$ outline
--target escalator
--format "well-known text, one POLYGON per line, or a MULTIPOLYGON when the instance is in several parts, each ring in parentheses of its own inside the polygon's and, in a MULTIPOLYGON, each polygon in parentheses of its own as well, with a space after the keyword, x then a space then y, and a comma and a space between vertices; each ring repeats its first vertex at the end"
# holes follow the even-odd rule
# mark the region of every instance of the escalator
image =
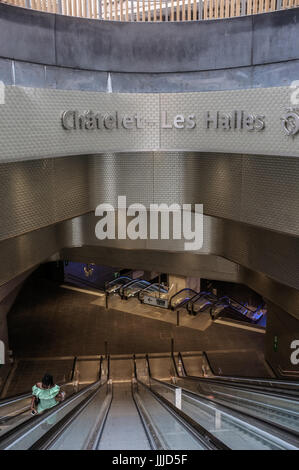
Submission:
MULTIPOLYGON (((299 401, 298 384, 272 380, 206 377, 188 376, 189 363, 180 353, 167 355, 139 356, 114 356, 100 359, 100 366, 94 361, 94 376, 91 372, 91 365, 83 358, 78 370, 88 365, 88 376, 96 379, 93 383, 86 385, 86 375, 80 373, 85 382, 76 388, 77 392, 69 390, 69 396, 65 401, 37 416, 30 416, 30 393, 0 402, 1 420, 14 423, 1 431, 0 450, 42 449, 69 450, 89 449, 94 450, 223 450, 228 449, 291 450, 299 448, 299 401)), ((72 388, 75 381, 64 385, 72 388)))
MULTIPOLYGON (((208 366, 210 370, 210 377, 205 378, 205 383, 223 384, 232 387, 238 387, 238 389, 249 389, 255 391, 264 392, 292 398, 292 397, 299 401, 299 384, 295 381, 289 381, 272 378, 263 378, 259 377, 255 378, 249 377, 231 376, 223 375, 217 376, 213 370, 206 352, 203 352, 198 354, 205 357, 205 362, 208 366)), ((201 378, 198 374, 199 370, 195 366, 194 361, 198 361, 193 352, 188 361, 188 354, 179 352, 171 355, 171 360, 176 372, 178 376, 192 378, 199 380, 201 378), (180 369, 181 373, 178 373, 178 369, 180 369)))
POLYGON ((168 287, 167 289, 164 285, 157 283, 153 283, 143 289, 139 291, 137 296, 140 302, 143 303, 146 296, 149 297, 157 298, 162 299, 167 301, 168 297, 168 287))
POLYGON ((188 302, 196 296, 199 294, 194 290, 190 288, 184 288, 176 293, 170 298, 169 303, 169 308, 172 310, 178 310, 179 308, 186 307, 188 302))
MULTIPOLYGON (((32 419, 31 410, 31 400, 32 394, 29 392, 13 397, 0 400, 0 437, 5 434, 12 430, 18 426, 32 419)), ((61 391, 65 392, 66 396, 72 396, 75 392, 77 388, 77 384, 75 384, 72 380, 67 383, 59 384, 61 391)))
POLYGON ((214 321, 218 318, 225 318, 232 319, 238 321, 243 321, 248 323, 255 324, 261 319, 264 314, 264 309, 263 311, 262 305, 254 309, 237 301, 232 298, 226 296, 219 299, 219 301, 212 306, 211 311, 211 315, 214 321))
MULTIPOLYGON (((138 449, 142 450, 159 449, 174 449, 194 450, 227 449, 225 445, 214 436, 210 435, 205 429, 155 391, 151 389, 147 383, 137 376, 137 370, 134 358, 114 356, 106 359, 101 358, 101 365, 98 380, 70 396, 63 402, 37 416, 31 416, 5 432, 0 437, 0 450, 7 450, 45 449, 52 450, 91 449, 95 450, 114 449, 138 449)), ((29 395, 19 399, 19 413, 28 403, 29 395)), ((13 406, 11 401, 7 399, 2 408, 13 406)))
MULTIPOLYGON (((257 391, 257 383, 253 385, 255 389, 250 389, 249 384, 243 379, 241 385, 235 380, 233 386, 222 383, 216 379, 182 376, 178 373, 179 357, 169 357, 169 365, 166 360, 163 367, 153 373, 151 358, 146 357, 150 385, 152 389, 157 391, 170 401, 174 403, 176 391, 180 390, 181 396, 182 410, 207 429, 221 440, 229 447, 233 449, 299 449, 299 407, 298 384, 296 397, 294 383, 288 389, 286 384, 278 386, 275 393, 272 386, 268 387, 259 380, 259 386, 264 388, 257 391), (283 388, 285 395, 280 395, 283 388)), ((180 370, 184 370, 184 364, 180 370)), ((179 361, 182 363, 182 356, 179 361)), ((272 383, 276 381, 267 381, 272 383)), ((252 382, 251 378, 248 382, 252 382)))
POLYGON ((299 386, 293 382, 284 382, 276 380, 248 379, 231 380, 230 378, 200 378, 187 375, 182 355, 179 355, 184 375, 178 374, 175 381, 178 386, 202 396, 209 396, 214 402, 225 406, 233 410, 241 411, 249 416, 259 419, 279 429, 289 433, 296 439, 299 439, 299 386))
POLYGON ((200 292, 189 301, 188 302, 186 308, 189 314, 192 315, 196 315, 210 307, 216 303, 218 299, 215 295, 209 292, 200 292))
POLYGON ((105 422, 93 448, 99 450, 125 450, 190 449, 202 450, 210 447, 202 438, 193 427, 188 424, 165 404, 161 403, 155 395, 146 384, 139 380, 136 374, 136 365, 132 357, 114 356, 109 362, 109 375, 112 387, 112 397, 110 407, 105 422))
POLYGON ((150 282, 143 279, 137 279, 125 285, 119 290, 119 294, 123 300, 127 300, 132 297, 136 297, 140 291, 151 285, 151 283, 150 282))
POLYGON ((38 415, 32 416, 30 409, 31 397, 31 393, 24 394, 20 396, 2 400, 0 404, 0 422, 2 426, 0 437, 0 449, 27 449, 49 432, 56 427, 57 423, 62 423, 76 411, 80 409, 94 393, 100 387, 105 383, 105 368, 103 365, 104 360, 101 356, 100 360, 95 361, 95 367, 98 371, 96 382, 85 386, 76 379, 77 373, 75 373, 77 362, 77 358, 74 359, 72 374, 69 383, 60 384, 61 391, 65 392, 68 398, 64 401, 52 408, 38 415))
POLYGON ((126 284, 127 284, 133 281, 131 277, 125 276, 121 276, 117 278, 112 280, 112 281, 106 283, 105 286, 105 294, 108 295, 114 294, 118 293, 119 289, 126 284))

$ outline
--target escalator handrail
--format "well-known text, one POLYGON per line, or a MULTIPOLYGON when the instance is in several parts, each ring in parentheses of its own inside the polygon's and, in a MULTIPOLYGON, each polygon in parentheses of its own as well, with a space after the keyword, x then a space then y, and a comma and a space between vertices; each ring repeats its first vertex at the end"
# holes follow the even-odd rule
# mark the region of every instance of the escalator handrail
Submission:
POLYGON ((103 358, 101 355, 100 360, 99 370, 98 379, 101 380, 102 374, 103 358))
POLYGON ((94 398, 101 388, 103 388, 109 382, 105 381, 105 382, 101 384, 88 396, 81 402, 72 409, 60 420, 53 426, 30 447, 29 450, 40 450, 45 449, 51 445, 57 437, 69 427, 74 420, 88 405, 94 398))
POLYGON ((213 375, 218 375, 216 374, 215 374, 214 370, 211 364, 210 360, 206 351, 203 351, 203 355, 207 363, 209 368, 213 375))
POLYGON ((34 417, 34 424, 37 425, 58 411, 56 410, 65 408, 69 403, 85 393, 90 389, 97 387, 101 385, 101 381, 97 381, 85 387, 78 392, 72 395, 65 400, 54 407, 48 410, 43 412, 40 416, 33 416, 24 422, 19 424, 19 425, 8 431, 0 437, 0 449, 2 448, 6 441, 9 441, 20 436, 32 426, 32 420, 34 417))
MULTIPOLYGON (((264 425, 269 426, 278 430, 278 432, 282 431, 287 434, 296 441, 298 442, 299 432, 279 424, 266 418, 259 417, 241 409, 240 410, 241 406, 237 404, 237 408, 229 404, 224 403, 220 400, 216 398, 211 399, 204 395, 200 393, 189 390, 183 387, 181 387, 185 394, 198 400, 204 400, 218 406, 222 412, 228 413, 228 410, 232 411, 245 417, 245 418, 249 418, 261 423, 264 425)), ((184 380, 188 379, 188 377, 182 377, 179 379, 184 380)), ((155 379, 151 379, 163 384, 165 383, 155 379)))
MULTIPOLYGON (((148 368, 149 377, 151 377, 151 370, 150 366, 149 357, 147 353, 146 356, 146 360, 148 368)), ((136 377, 137 379, 137 376, 136 377)))
MULTIPOLYGON (((212 383, 221 382, 230 384, 243 385, 251 385, 261 387, 263 386, 271 388, 271 386, 277 387, 282 386, 283 389, 287 391, 294 391, 294 389, 298 388, 298 394, 299 392, 299 381, 283 381, 279 379, 275 378, 261 378, 255 377, 255 378, 235 376, 222 375, 220 376, 214 373, 209 359, 207 354, 204 350, 202 353, 206 360, 210 369, 213 374, 213 377, 200 377, 188 375, 184 363, 184 359, 179 351, 178 355, 181 359, 184 371, 186 372, 186 377, 191 378, 191 377, 196 380, 207 381, 215 381, 212 383)), ((173 351, 171 354, 175 369, 178 377, 180 377, 175 360, 173 351)), ((147 353, 146 357, 149 365, 149 356, 147 353)))
MULTIPOLYGON (((113 283, 111 282, 117 283, 118 280, 125 279, 129 281, 127 282, 133 281, 131 280, 133 279, 128 276, 120 276, 110 281, 106 281, 104 287, 104 292, 106 292, 108 287, 109 287, 109 284, 113 283)), ((122 287, 121 285, 119 288, 122 287)))
POLYGON ((117 292, 121 298, 123 295, 123 293, 124 289, 125 289, 131 286, 132 285, 136 284, 135 283, 140 281, 144 279, 141 278, 136 278, 138 279, 133 279, 127 283, 121 286, 119 290, 117 292))
POLYGON ((32 394, 31 392, 28 392, 24 393, 10 397, 4 398, 0 400, 0 408, 11 404, 15 402, 21 401, 32 396, 32 394))
POLYGON ((171 351, 171 357, 175 372, 176 375, 179 376, 179 374, 175 358, 174 353, 175 352, 171 351))
POLYGON ((134 376, 136 380, 137 378, 137 372, 136 357, 134 353, 133 355, 133 364, 134 376))
MULTIPOLYGON (((215 371, 211 364, 210 360, 206 351, 202 351, 203 356, 204 356, 211 371, 214 377, 209 377, 209 379, 221 379, 233 382, 234 383, 237 381, 244 382, 244 384, 254 382, 261 382, 257 385, 271 385, 272 383, 276 386, 277 385, 287 386, 290 385, 291 389, 297 385, 299 388, 299 381, 288 381, 282 380, 276 377, 271 378, 259 377, 252 378, 250 377, 234 376, 222 374, 223 375, 218 375, 215 371)), ((182 360, 183 362, 183 357, 182 360)), ((198 377, 201 378, 203 377, 198 377)))
POLYGON ((111 368, 110 359, 110 355, 108 355, 107 358, 107 380, 111 379, 110 378, 110 366, 111 368))
POLYGON ((252 313, 257 313, 262 307, 262 305, 259 305, 255 310, 251 308, 250 307, 243 304, 239 301, 232 297, 228 296, 226 296, 228 299, 234 302, 242 307, 247 309, 248 310, 252 313))
POLYGON ((138 295, 139 293, 140 292, 146 288, 147 288, 151 285, 149 281, 142 279, 138 279, 140 280, 135 280, 137 281, 133 283, 126 287, 124 287, 123 292, 123 296, 125 296, 125 291, 126 293, 127 289, 131 289, 133 287, 134 289, 135 284, 138 284, 140 282, 144 283, 148 283, 145 288, 143 287, 138 288, 136 289, 140 289, 135 292, 134 296, 138 295))
MULTIPOLYGON (((30 393, 24 394, 23 398, 21 398, 8 402, 2 404, 3 407, 9 406, 12 403, 16 403, 21 402, 24 400, 28 400, 28 403, 23 408, 15 410, 15 414, 9 414, 0 416, 0 424, 5 423, 3 422, 7 423, 12 420, 28 411, 30 408, 31 404, 29 400, 32 396, 32 392, 30 393)), ((60 386, 73 385, 73 382, 66 382, 68 383, 58 384, 60 386)))
POLYGON ((77 356, 75 356, 73 362, 71 374, 70 380, 72 381, 74 380, 74 376, 77 362, 77 358, 78 360, 77 356))
MULTIPOLYGON (((27 392, 13 396, 1 399, 0 402, 0 408, 11 404, 15 402, 22 401, 25 399, 29 398, 32 396, 32 392, 30 391, 31 392, 27 392)), ((67 382, 60 382, 56 385, 59 385, 60 387, 64 386, 71 385, 73 381, 71 380, 67 382)))
MULTIPOLYGON (((246 411, 238 409, 235 407, 228 404, 224 404, 219 400, 214 398, 212 399, 205 396, 199 393, 194 392, 178 386, 173 384, 169 384, 157 379, 151 377, 150 380, 156 382, 161 385, 172 390, 179 388, 183 390, 185 394, 199 400, 204 400, 217 405, 218 406, 223 409, 223 411, 227 413, 229 410, 237 413, 245 417, 250 418, 267 426, 270 425, 271 427, 288 434, 292 438, 295 440, 298 440, 299 432, 293 430, 270 420, 266 418, 259 417, 251 414, 246 411)), ((189 377, 181 377, 181 380, 185 380, 189 377)))
MULTIPOLYGON (((172 415, 192 433, 199 439, 201 443, 205 445, 211 449, 211 443, 215 450, 230 450, 230 448, 224 444, 224 443, 214 436, 206 429, 170 402, 164 397, 157 392, 153 390, 144 383, 137 379, 137 383, 140 384, 148 390, 172 415)), ((155 378, 150 380, 156 380, 155 378)), ((165 385, 162 381, 161 383, 165 385)))
POLYGON ((187 302, 187 304, 186 308, 189 313, 193 312, 193 306, 195 302, 203 296, 210 293, 211 292, 205 291, 201 291, 195 296, 187 302))
POLYGON ((169 302, 170 309, 175 310, 173 309, 177 309, 184 305, 190 301, 196 296, 198 295, 198 291, 197 293, 194 289, 188 288, 184 288, 177 292, 173 295, 170 297, 169 302), (191 291, 195 294, 190 298, 188 300, 184 299, 177 305, 174 307, 172 307, 172 299, 179 294, 186 290, 191 291))
MULTIPOLYGON (((134 391, 134 385, 132 380, 131 394, 132 392, 132 398, 136 408, 142 424, 150 446, 151 450, 163 450, 162 444, 155 431, 151 420, 146 412, 144 407, 140 401, 139 397, 137 397, 134 391)), ((137 381, 136 374, 135 376, 135 384, 137 381)), ((135 362, 135 356, 134 359, 135 362)), ((135 371, 135 366, 134 369, 135 371)))
POLYGON ((187 375, 187 373, 184 362, 183 358, 180 352, 179 351, 178 356, 181 362, 182 366, 185 376, 187 375))
POLYGON ((141 301, 139 296, 141 296, 139 295, 148 289, 148 288, 155 285, 155 283, 150 283, 149 285, 138 291, 137 296, 139 301, 141 301))
MULTIPOLYGON (((151 284, 147 286, 139 291, 137 295, 139 301, 142 303, 142 300, 140 298, 140 294, 144 293, 144 292, 151 287, 155 286, 159 286, 159 283, 149 283, 151 284)), ((149 297, 152 292, 159 292, 159 291, 166 294, 168 293, 168 289, 167 291, 160 283, 160 289, 158 288, 151 291, 149 291, 149 297)))
MULTIPOLYGON (((212 377, 200 377, 187 375, 185 376, 180 376, 178 373, 178 378, 185 379, 196 382, 209 384, 216 385, 224 385, 228 387, 234 388, 238 388, 244 390, 253 391, 267 394, 276 396, 278 395, 282 398, 294 399, 298 400, 299 396, 299 391, 298 382, 297 385, 298 391, 293 389, 287 388, 280 388, 276 387, 277 383, 272 388, 270 383, 259 383, 255 384, 251 382, 247 382, 235 381, 231 380, 231 381, 224 379, 220 376, 212 377), (295 394, 289 394, 286 392, 292 392, 295 394), (294 393, 294 392, 298 392, 298 396, 294 393)), ((282 384, 287 385, 290 383, 283 383, 282 384)))
POLYGON ((113 399, 113 390, 112 381, 108 380, 107 381, 108 392, 110 395, 110 399, 104 411, 104 415, 99 427, 96 431, 91 438, 88 445, 88 449, 91 450, 95 450, 98 448, 100 441, 107 419, 112 403, 113 399), (90 446, 91 441, 92 442, 92 446, 90 446))
POLYGON ((263 386, 268 387, 273 387, 271 386, 277 387, 281 386, 286 390, 290 390, 295 391, 297 387, 299 394, 299 385, 298 381, 282 381, 278 379, 274 378, 273 379, 259 378, 257 377, 255 378, 227 376, 222 375, 222 376, 215 375, 212 377, 203 377, 191 376, 187 374, 187 378, 188 377, 196 379, 203 381, 218 382, 224 382, 229 384, 246 385, 251 385, 263 387, 263 386))

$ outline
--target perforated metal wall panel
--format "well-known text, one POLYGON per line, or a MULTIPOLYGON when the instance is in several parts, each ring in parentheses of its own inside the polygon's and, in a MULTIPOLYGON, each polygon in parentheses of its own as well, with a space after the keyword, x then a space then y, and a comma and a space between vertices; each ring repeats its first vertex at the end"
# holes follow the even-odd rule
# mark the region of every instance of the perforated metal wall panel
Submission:
POLYGON ((242 197, 241 220, 247 223, 294 234, 299 234, 299 170, 298 160, 294 158, 261 156, 257 155, 252 156, 244 155, 242 166, 242 197))
POLYGON ((92 202, 94 206, 104 201, 117 206, 118 196, 125 195, 127 198, 127 204, 140 203, 146 206, 153 202, 154 194, 154 152, 106 154, 98 156, 90 157, 90 166, 89 173, 90 177, 89 186, 91 190, 92 202))
MULTIPOLYGON (((283 134, 280 118, 289 102, 289 89, 281 88, 227 92, 157 95, 123 95, 14 88, 7 88, 6 104, 0 106, 1 131, 0 136, 0 240, 16 237, 15 241, 1 243, 0 259, 4 267, 16 256, 15 268, 9 267, 2 278, 7 280, 14 273, 20 273, 66 246, 87 245, 94 230, 94 222, 85 227, 83 218, 60 226, 59 233, 53 230, 53 224, 93 211, 98 204, 105 202, 116 205, 118 195, 127 195, 127 204, 142 203, 147 207, 152 203, 203 203, 204 213, 227 223, 211 224, 206 231, 205 253, 221 256, 254 270, 263 272, 279 281, 298 288, 298 256, 299 212, 299 134, 291 138, 283 134), (67 131, 62 128, 60 117, 63 110, 78 108, 81 112, 87 109, 133 114, 138 111, 152 121, 145 129, 121 129, 110 131, 67 131), (245 108, 249 111, 266 114, 266 129, 260 132, 214 129, 204 130, 200 124, 200 117, 205 110, 231 111, 245 108), (167 110, 169 118, 174 113, 199 112, 199 127, 195 129, 160 129, 160 110, 167 110), (31 243, 24 234, 32 231, 31 243), (268 229, 260 232, 251 232, 254 228, 268 229), (40 230, 43 226, 48 233, 44 236, 40 230), (280 232, 285 238, 276 239, 280 232)), ((134 249, 167 250, 168 247, 136 241, 134 249)), ((168 245, 170 251, 182 250, 176 246, 168 245)))
POLYGON ((18 235, 41 228, 92 210, 93 206, 90 202, 88 174, 88 160, 83 157, 72 157, 74 158, 49 159, 0 164, 0 239, 4 239, 18 235))
POLYGON ((164 150, 239 153, 269 155, 299 156, 298 144, 299 134, 293 138, 284 134, 281 124, 281 118, 290 104, 292 89, 288 87, 259 88, 227 91, 188 93, 144 94, 122 94, 27 88, 7 86, 5 90, 5 104, 0 106, 0 161, 14 161, 18 160, 120 151, 164 150), (109 129, 88 129, 64 130, 61 121, 62 112, 69 110, 77 110, 81 113, 89 109, 104 115, 118 113, 118 117, 130 116, 134 119, 137 114, 144 119, 141 127, 137 128, 135 123, 131 129, 125 129, 120 121, 118 128, 109 129), (265 127, 262 131, 240 129, 204 128, 204 112, 232 113, 236 110, 265 116, 265 127), (167 123, 171 125, 176 115, 196 115, 196 125, 193 129, 183 128, 162 128, 162 111, 167 111, 167 123))
POLYGON ((284 233, 295 235, 299 235, 299 160, 294 158, 247 155, 240 155, 168 152, 107 154, 96 156, 78 156, 0 164, 0 240, 56 223, 94 210, 97 205, 104 202, 117 206, 117 197, 124 194, 127 198, 127 205, 137 202, 149 207, 150 203, 192 203, 203 204, 205 214, 266 228, 284 233))
POLYGON ((196 93, 160 94, 160 105, 161 111, 167 111, 168 120, 178 114, 184 115, 195 114, 197 123, 196 128, 192 129, 176 129, 173 125, 173 129, 164 129, 161 133, 161 149, 185 149, 206 152, 217 152, 277 155, 299 155, 297 140, 285 135, 282 130, 281 118, 287 108, 291 106, 291 94, 293 90, 288 87, 275 87, 271 88, 262 88, 238 90, 196 93), (234 110, 240 110, 257 115, 264 115, 265 127, 262 131, 250 131, 243 129, 232 129, 226 130, 221 128, 213 129, 211 124, 208 130, 203 123, 206 110, 210 112, 211 117, 218 112, 232 114, 234 110))
POLYGON ((113 151, 149 149, 159 148, 159 94, 110 94, 102 93, 16 87, 6 86, 5 91, 5 104, 0 106, 0 123, 1 127, 0 142, 0 161, 9 161, 50 157, 59 157, 69 155, 81 155, 112 150, 113 151), (68 110, 77 110, 81 113, 87 110, 99 111, 102 115, 119 113, 122 117, 126 115, 134 116, 139 112, 147 119, 147 125, 143 128, 124 129, 121 125, 118 129, 86 130, 67 131, 63 127, 61 121, 62 112, 68 110))

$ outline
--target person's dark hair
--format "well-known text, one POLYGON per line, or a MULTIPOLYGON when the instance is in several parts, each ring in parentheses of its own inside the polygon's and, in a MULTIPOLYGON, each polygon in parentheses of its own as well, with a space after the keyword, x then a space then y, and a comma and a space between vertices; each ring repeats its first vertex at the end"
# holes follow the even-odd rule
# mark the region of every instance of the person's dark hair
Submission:
POLYGON ((47 387, 52 386, 54 385, 53 378, 53 376, 49 374, 46 373, 43 378, 42 380, 42 384, 47 387))

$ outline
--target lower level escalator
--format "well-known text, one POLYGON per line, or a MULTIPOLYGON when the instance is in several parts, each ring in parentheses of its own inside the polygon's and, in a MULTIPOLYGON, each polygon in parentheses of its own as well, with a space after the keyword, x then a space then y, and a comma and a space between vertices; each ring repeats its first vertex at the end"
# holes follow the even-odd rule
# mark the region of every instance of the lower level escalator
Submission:
MULTIPOLYGON (((243 379, 239 384, 237 381, 231 381, 226 378, 204 378, 188 376, 182 355, 179 355, 182 366, 181 370, 184 375, 176 374, 175 383, 179 386, 188 391, 193 392, 204 397, 208 397, 214 402, 234 410, 242 412, 292 434, 299 439, 299 389, 297 384, 297 393, 295 383, 283 383, 273 384, 273 381, 268 382, 261 379, 258 387, 255 380, 247 380, 243 379), (291 388, 278 388, 283 386, 291 388)), ((178 364, 175 357, 172 358, 176 366, 178 364)))
MULTIPOLYGON (((151 390, 152 389, 174 404, 177 391, 181 394, 180 402, 182 410, 232 449, 299 449, 299 402, 294 395, 288 396, 275 394, 273 387, 263 390, 252 390, 244 388, 244 380, 241 387, 235 381, 233 386, 226 385, 213 379, 180 376, 178 372, 178 364, 172 355, 159 359, 159 367, 157 367, 156 358, 138 358, 138 365, 144 375, 147 368, 151 390)), ((183 364, 181 371, 185 369, 183 364)))
POLYGON ((137 409, 133 399, 131 382, 125 382, 121 383, 117 383, 113 385, 113 398, 108 416, 104 428, 102 435, 97 447, 100 450, 129 450, 133 449, 140 450, 144 449, 149 451, 151 448, 150 443, 148 439, 137 409))
POLYGON ((121 358, 117 357, 108 362, 107 366, 101 369, 107 371, 107 375, 102 374, 96 382, 83 388, 56 406, 36 416, 31 417, 5 432, 0 438, 0 450, 24 450, 28 449, 37 450, 71 450, 88 449, 99 450, 118 449, 122 450, 179 449, 194 450, 219 449, 226 448, 222 443, 209 436, 188 417, 177 412, 171 404, 164 401, 149 388, 147 384, 138 380, 135 374, 136 370, 133 358, 121 358))
MULTIPOLYGON (((259 424, 240 413, 234 412, 205 398, 190 394, 186 390, 181 390, 181 410, 206 429, 232 450, 296 450, 295 440, 290 440, 284 435, 280 435, 264 425, 259 424)), ((151 388, 171 402, 175 404, 175 396, 176 388, 167 384, 152 380, 151 388)))
POLYGON ((22 415, 28 413, 28 396, 11 399, 1 403, 2 419, 21 417, 19 422, 3 431, 0 437, 0 450, 44 449, 51 450, 165 450, 222 450, 226 449, 239 450, 291 450, 299 448, 298 432, 296 431, 298 402, 293 398, 288 405, 285 399, 237 388, 237 384, 232 391, 219 384, 214 384, 212 389, 210 382, 199 381, 194 378, 180 376, 177 372, 175 361, 171 355, 164 358, 154 357, 151 363, 150 357, 114 356, 101 360, 100 374, 97 381, 86 386, 75 393, 69 395, 65 401, 39 415, 23 419, 22 415), (289 419, 278 426, 274 419, 265 419, 264 415, 267 405, 278 417, 278 412, 285 413, 284 419, 289 419))

